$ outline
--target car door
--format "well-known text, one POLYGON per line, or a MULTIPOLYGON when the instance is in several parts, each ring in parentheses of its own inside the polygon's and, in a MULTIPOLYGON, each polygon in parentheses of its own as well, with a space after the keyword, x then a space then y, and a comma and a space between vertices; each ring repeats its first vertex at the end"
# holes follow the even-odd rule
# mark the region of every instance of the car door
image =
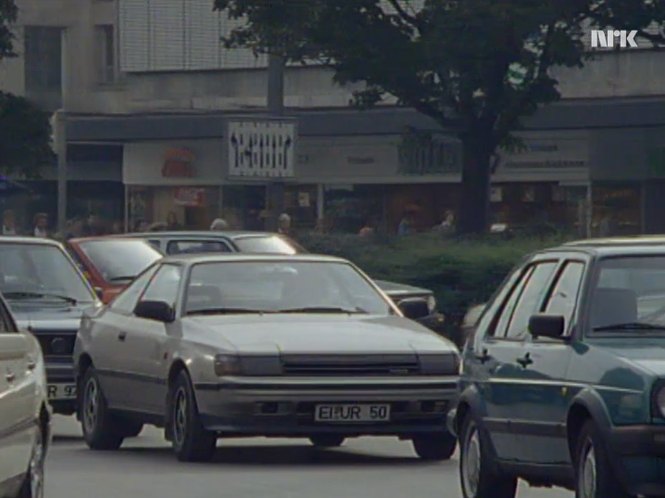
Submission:
POLYGON ((0 299, 0 485, 7 480, 26 471, 33 442, 34 424, 33 402, 36 389, 29 363, 30 340, 24 334, 18 333, 4 303, 0 299))
POLYGON ((481 392, 485 405, 483 424, 489 434, 498 457, 504 460, 519 460, 519 449, 511 424, 522 404, 517 387, 523 375, 517 360, 525 355, 525 345, 528 333, 513 325, 515 317, 535 308, 535 302, 543 298, 557 265, 557 261, 545 260, 531 263, 525 267, 494 316, 488 330, 480 344, 475 346, 474 358, 481 366, 481 392))
MULTIPOLYGON (((570 396, 574 394, 566 383, 566 375, 572 352, 571 345, 567 341, 542 337, 535 339, 531 335, 525 346, 525 356, 520 366, 522 377, 520 399, 524 400, 524 409, 519 411, 514 420, 514 429, 520 449, 521 458, 528 463, 563 465, 570 462, 569 451, 566 435, 566 420, 570 396)), ((570 337, 575 326, 575 313, 586 264, 585 260, 580 258, 573 259, 569 258, 564 260, 549 291, 545 301, 537 311, 552 315, 564 316, 565 330, 564 337, 570 337)))
MULTIPOLYGON (((170 360, 168 356, 167 343, 169 339, 168 330, 175 325, 148 319, 140 318, 133 315, 131 319, 133 325, 127 333, 124 343, 124 354, 125 362, 130 381, 130 388, 128 392, 132 406, 145 413, 159 414, 163 413, 166 396, 166 366, 170 360)), ((139 301, 158 301, 165 302, 177 309, 178 298, 182 281, 183 269, 181 265, 163 263, 145 290, 139 301)))
POLYGON ((136 280, 115 299, 108 306, 101 316, 95 319, 92 332, 92 348, 90 352, 99 375, 101 384, 107 401, 110 406, 116 408, 128 408, 130 383, 127 377, 127 363, 124 357, 126 350, 124 343, 128 332, 136 325, 133 321, 133 311, 139 298, 160 265, 155 265, 138 276, 136 280))

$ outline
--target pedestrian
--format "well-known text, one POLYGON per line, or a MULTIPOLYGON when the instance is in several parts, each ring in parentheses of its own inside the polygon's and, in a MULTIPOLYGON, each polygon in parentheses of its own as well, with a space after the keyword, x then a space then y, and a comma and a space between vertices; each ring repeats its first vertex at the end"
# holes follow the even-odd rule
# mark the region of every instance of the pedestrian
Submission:
POLYGON ((371 237, 375 235, 375 230, 373 226, 373 224, 370 220, 366 220, 362 227, 358 232, 358 236, 362 238, 367 238, 371 237))
POLYGON ((48 231, 48 224, 49 220, 48 218, 48 214, 43 212, 35 214, 33 221, 34 226, 33 231, 33 236, 38 237, 46 238, 49 236, 48 231))
POLYGON ((455 217, 453 210, 447 210, 444 214, 442 222, 434 227, 434 230, 442 233, 446 234, 450 233, 454 231, 455 217))
POLYGON ((397 232, 398 236, 403 236, 410 235, 413 230, 413 215, 409 212, 405 212, 398 226, 397 232))
POLYGON ((286 213, 281 213, 278 218, 278 233, 280 234, 289 236, 291 232, 291 217, 286 213))
POLYGON ((17 235, 15 218, 15 214, 13 210, 8 209, 3 212, 3 216, 2 235, 17 235))
POLYGON ((181 230, 183 228, 182 227, 178 221, 178 219, 177 214, 173 211, 169 211, 168 215, 167 216, 167 229, 173 231, 181 230))
POLYGON ((149 224, 146 220, 142 219, 137 219, 134 224, 133 228, 133 232, 138 233, 143 233, 147 231, 148 231, 149 225, 149 224))
POLYGON ((212 231, 223 231, 228 229, 228 224, 225 219, 220 218, 216 218, 212 223, 210 227, 211 232, 212 231))

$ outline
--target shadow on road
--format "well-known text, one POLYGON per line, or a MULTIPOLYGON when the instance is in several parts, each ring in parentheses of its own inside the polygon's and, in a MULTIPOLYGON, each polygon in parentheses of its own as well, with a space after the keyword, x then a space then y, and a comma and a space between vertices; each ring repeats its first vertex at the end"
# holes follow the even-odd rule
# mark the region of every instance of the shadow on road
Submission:
MULTIPOLYGON (((350 449, 341 448, 328 450, 315 448, 306 445, 300 446, 291 445, 287 446, 219 446, 212 461, 207 464, 193 464, 199 466, 219 464, 230 465, 282 466, 303 465, 344 466, 358 464, 374 466, 399 465, 424 465, 423 461, 414 456, 411 458, 403 456, 375 455, 355 452, 350 449)), ((171 449, 167 447, 162 448, 128 447, 119 451, 125 456, 134 456, 144 458, 176 461, 171 449)))

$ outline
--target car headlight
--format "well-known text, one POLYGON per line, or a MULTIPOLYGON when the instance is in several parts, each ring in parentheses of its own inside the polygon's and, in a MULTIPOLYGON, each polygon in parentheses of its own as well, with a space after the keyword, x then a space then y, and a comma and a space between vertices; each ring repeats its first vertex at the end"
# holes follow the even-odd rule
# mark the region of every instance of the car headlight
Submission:
POLYGON ((237 375, 241 373, 241 363, 239 357, 234 355, 220 354, 215 357, 214 367, 216 375, 221 376, 233 375, 237 375))
POLYGON ((434 313, 436 309, 437 303, 436 298, 433 296, 428 296, 427 301, 428 307, 430 314, 434 313))
POLYGON ((660 418, 665 418, 665 381, 660 381, 656 386, 654 390, 653 399, 653 407, 654 415, 660 418))

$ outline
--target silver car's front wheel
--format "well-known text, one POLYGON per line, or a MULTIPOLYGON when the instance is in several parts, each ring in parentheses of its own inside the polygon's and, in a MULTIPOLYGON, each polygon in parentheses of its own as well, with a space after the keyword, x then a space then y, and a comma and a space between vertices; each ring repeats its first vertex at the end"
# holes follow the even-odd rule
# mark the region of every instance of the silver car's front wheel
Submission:
POLYGON ((181 371, 171 387, 170 394, 170 410, 169 419, 173 448, 179 460, 184 461, 206 461, 211 459, 215 450, 217 437, 216 433, 206 430, 203 426, 199 415, 194 392, 190 378, 186 371, 181 371))

